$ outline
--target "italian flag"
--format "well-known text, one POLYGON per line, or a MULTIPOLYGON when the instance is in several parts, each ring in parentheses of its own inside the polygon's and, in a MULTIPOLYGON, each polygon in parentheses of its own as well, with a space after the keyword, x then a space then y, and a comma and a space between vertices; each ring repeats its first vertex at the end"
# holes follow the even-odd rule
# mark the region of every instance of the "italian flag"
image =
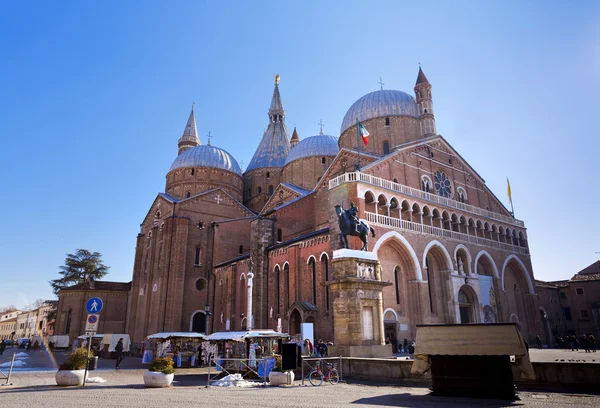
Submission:
POLYGON ((358 123, 358 130, 359 134, 362 138, 363 142, 364 142, 365 146, 368 145, 368 139, 369 133, 361 122, 357 121, 358 123))

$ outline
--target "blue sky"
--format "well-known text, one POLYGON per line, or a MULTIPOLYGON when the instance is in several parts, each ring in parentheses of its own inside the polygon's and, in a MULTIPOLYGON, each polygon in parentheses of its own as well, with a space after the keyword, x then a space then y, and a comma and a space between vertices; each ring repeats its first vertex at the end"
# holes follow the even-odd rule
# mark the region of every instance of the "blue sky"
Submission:
POLYGON ((101 252, 112 271, 107 279, 125 281, 131 279, 135 242, 140 224, 158 191, 164 191, 165 175, 177 152, 177 140, 183 131, 192 101, 196 102, 197 124, 204 144, 208 130, 215 136, 212 143, 229 151, 239 161, 248 164, 266 126, 274 74, 281 74, 281 91, 290 130, 296 125, 301 138, 319 133, 318 120, 325 122, 324 132, 337 136, 345 112, 358 97, 377 89, 380 75, 388 88, 412 93, 419 61, 432 85, 438 130, 484 178, 491 189, 506 203, 506 176, 511 180, 516 217, 526 221, 535 276, 539 279, 566 279, 600 257, 598 204, 600 192, 593 186, 600 145, 594 119, 597 114, 600 85, 600 3, 593 1, 426 2, 296 2, 269 2, 143 1, 35 2, 4 2, 0 7, 0 180, 3 189, 0 211, 5 218, 0 232, 0 305, 20 305, 52 295, 47 281, 56 277, 66 254, 80 247, 101 252))

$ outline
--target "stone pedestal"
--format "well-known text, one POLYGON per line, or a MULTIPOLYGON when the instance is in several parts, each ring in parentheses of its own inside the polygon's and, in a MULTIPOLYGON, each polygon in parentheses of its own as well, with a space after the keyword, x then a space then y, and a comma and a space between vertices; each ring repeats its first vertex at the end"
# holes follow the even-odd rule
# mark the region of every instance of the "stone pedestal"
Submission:
POLYGON ((381 268, 375 253, 355 250, 341 249, 333 252, 333 279, 326 283, 330 288, 333 300, 334 345, 329 348, 329 356, 370 357, 392 357, 392 345, 385 345, 382 292, 383 287, 392 285, 392 282, 381 282, 381 268))

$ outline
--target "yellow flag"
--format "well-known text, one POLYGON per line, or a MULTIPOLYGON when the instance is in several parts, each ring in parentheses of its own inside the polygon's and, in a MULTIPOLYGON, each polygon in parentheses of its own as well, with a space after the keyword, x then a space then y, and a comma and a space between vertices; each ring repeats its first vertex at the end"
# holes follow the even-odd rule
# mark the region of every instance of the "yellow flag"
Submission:
POLYGON ((510 185, 509 179, 507 177, 507 194, 510 201, 512 202, 511 186, 510 185))

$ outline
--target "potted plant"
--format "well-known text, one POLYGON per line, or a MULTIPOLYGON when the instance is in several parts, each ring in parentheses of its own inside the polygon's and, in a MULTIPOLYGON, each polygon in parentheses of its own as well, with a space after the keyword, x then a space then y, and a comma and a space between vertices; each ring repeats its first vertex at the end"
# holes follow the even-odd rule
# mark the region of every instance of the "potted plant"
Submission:
POLYGON ((289 385, 293 385, 294 380, 295 376, 293 371, 290 370, 286 371, 282 371, 282 357, 278 355, 279 356, 275 356, 275 365, 273 369, 269 374, 269 381, 271 386, 289 385))
MULTIPOLYGON (((84 382, 85 368, 88 361, 88 350, 85 348, 78 348, 68 355, 68 356, 64 363, 59 366, 59 371, 57 372, 55 377, 57 385, 62 386, 70 386, 83 385, 84 382)), ((90 358, 94 353, 90 351, 90 358)))
POLYGON ((175 369, 174 368, 174 361, 169 357, 165 357, 161 358, 157 358, 153 359, 148 371, 144 373, 144 383, 146 387, 158 388, 169 387, 173 381, 175 369))

